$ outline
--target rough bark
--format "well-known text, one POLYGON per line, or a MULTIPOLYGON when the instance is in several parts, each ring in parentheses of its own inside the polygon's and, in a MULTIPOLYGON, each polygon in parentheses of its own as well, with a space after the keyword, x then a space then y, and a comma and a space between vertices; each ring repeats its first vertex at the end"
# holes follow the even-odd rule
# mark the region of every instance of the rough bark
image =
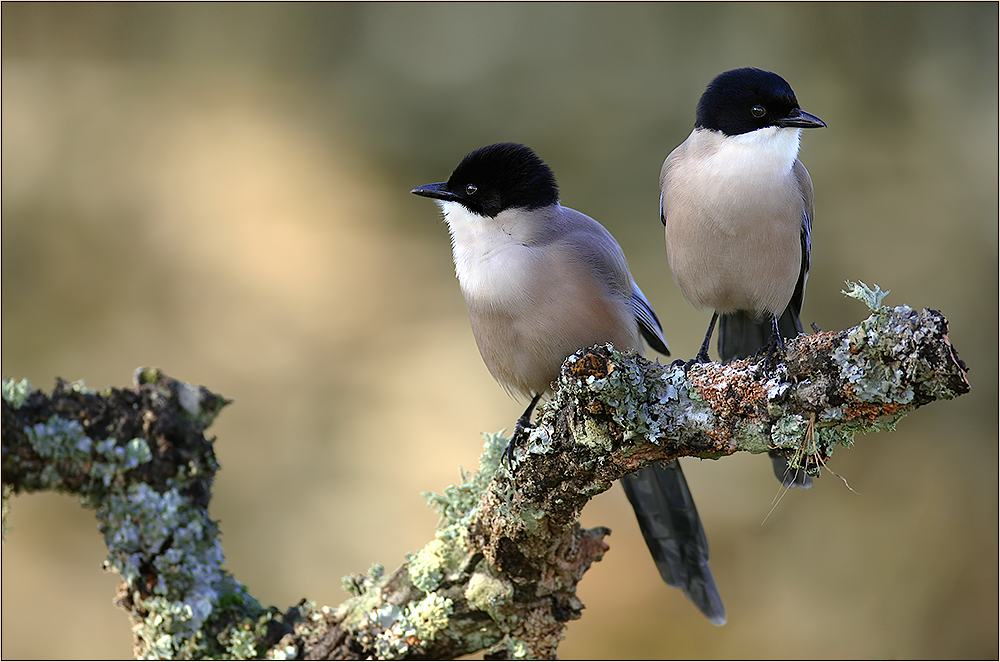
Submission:
POLYGON ((3 380, 3 496, 52 489, 79 495, 84 506, 94 509, 109 549, 106 567, 123 575, 117 603, 128 612, 135 634, 135 655, 151 657, 450 658, 485 649, 489 658, 555 657, 565 622, 582 615, 575 588, 587 569, 607 551, 605 528, 583 529, 576 520, 585 503, 624 475, 650 463, 685 456, 716 458, 742 451, 783 450, 793 464, 817 473, 837 445, 850 446, 857 431, 889 430, 902 415, 931 401, 955 398, 969 390, 966 369, 948 340, 946 319, 936 311, 881 307, 876 295, 871 316, 851 330, 803 336, 787 344, 786 353, 772 364, 751 359, 724 365, 665 366, 600 346, 577 352, 564 363, 557 390, 534 429, 514 442, 512 463, 500 462, 507 439, 489 436, 479 472, 429 499, 443 514, 433 541, 389 574, 376 564, 367 574, 344 578, 354 597, 335 609, 303 602, 284 611, 263 607, 224 569, 218 529, 207 513, 217 461, 204 431, 227 401, 202 387, 193 387, 149 369, 138 370, 133 387, 99 393, 60 380, 48 396, 22 382, 3 380))

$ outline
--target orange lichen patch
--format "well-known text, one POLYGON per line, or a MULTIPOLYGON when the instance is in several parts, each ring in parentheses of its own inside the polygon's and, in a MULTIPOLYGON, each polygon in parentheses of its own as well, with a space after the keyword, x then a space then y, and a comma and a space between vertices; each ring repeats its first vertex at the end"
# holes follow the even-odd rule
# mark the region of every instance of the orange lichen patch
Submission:
POLYGON ((607 377, 616 368, 606 357, 587 351, 580 358, 572 363, 569 367, 570 373, 578 379, 584 379, 591 376, 597 379, 602 379, 607 377))
POLYGON ((705 435, 709 437, 715 443, 717 448, 721 449, 730 447, 733 435, 731 431, 717 428, 713 428, 706 431, 705 435))
POLYGON ((891 415, 908 408, 908 405, 899 403, 853 403, 844 407, 844 419, 848 420, 865 419, 872 422, 880 416, 891 415))
POLYGON ((844 333, 839 331, 837 332, 823 332, 806 335, 802 335, 794 340, 795 353, 826 352, 835 344, 839 344, 841 335, 844 333))
POLYGON ((660 461, 664 459, 664 454, 663 449, 658 446, 648 445, 640 448, 626 456, 620 450, 616 452, 615 462, 620 464, 630 472, 637 470, 653 461, 660 461))
POLYGON ((726 417, 748 418, 761 416, 766 410, 767 393, 763 384, 752 377, 747 370, 739 370, 741 362, 735 362, 727 365, 725 369, 706 366, 700 373, 690 375, 690 379, 703 401, 716 412, 726 412, 726 417))
POLYGON ((790 371, 795 372, 800 366, 814 362, 818 360, 824 361, 842 341, 845 332, 823 332, 800 336, 789 344, 789 350, 786 361, 790 371))
POLYGON ((589 400, 583 407, 588 414, 594 416, 611 415, 611 409, 601 401, 597 400, 589 400))

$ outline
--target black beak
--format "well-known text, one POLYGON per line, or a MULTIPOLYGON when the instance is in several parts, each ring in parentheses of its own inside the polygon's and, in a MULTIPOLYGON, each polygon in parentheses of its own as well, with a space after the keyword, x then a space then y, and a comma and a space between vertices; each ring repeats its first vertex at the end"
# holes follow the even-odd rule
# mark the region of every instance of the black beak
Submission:
POLYGON ((800 109, 795 109, 784 118, 779 119, 776 123, 777 126, 784 127, 809 128, 823 128, 827 126, 825 122, 819 118, 811 114, 800 109))
POLYGON ((439 200, 450 201, 460 201, 459 197, 447 189, 447 183, 444 182, 421 185, 411 190, 411 193, 421 196, 439 200))

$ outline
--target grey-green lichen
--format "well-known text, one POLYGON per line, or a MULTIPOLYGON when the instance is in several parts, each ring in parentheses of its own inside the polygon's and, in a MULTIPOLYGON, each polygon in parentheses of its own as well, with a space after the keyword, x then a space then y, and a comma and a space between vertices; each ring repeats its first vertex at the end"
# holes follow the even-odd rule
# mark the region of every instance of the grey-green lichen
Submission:
MULTIPOLYGON (((85 422, 94 419, 93 408, 101 412, 126 407, 126 418, 135 406, 134 395, 111 391, 98 397, 81 382, 60 383, 52 399, 67 398, 87 412, 72 419, 48 413, 48 397, 32 391, 29 382, 3 379, 4 402, 32 422, 21 427, 24 436, 4 442, 5 479, 10 466, 17 474, 17 486, 3 485, 5 513, 12 492, 65 491, 78 495, 84 506, 94 509, 109 552, 104 568, 118 572, 125 581, 116 601, 131 616, 137 656, 150 659, 203 658, 249 659, 261 657, 260 642, 273 640, 283 616, 275 610, 266 610, 225 569, 217 524, 208 517, 205 498, 216 464, 209 445, 192 445, 205 453, 173 465, 162 456, 177 446, 158 444, 140 436, 129 439, 91 437, 99 427, 85 422), (173 478, 163 476, 163 468, 176 472, 173 478), (157 479, 148 483, 138 481, 148 475, 157 479), (38 414, 26 409, 37 405, 38 414), (155 459, 159 465, 147 467, 155 459)), ((152 402, 143 423, 169 417, 181 403, 180 415, 206 426, 227 401, 203 388, 184 385, 155 370, 140 370, 136 386, 151 385, 156 391, 146 388, 143 396, 152 402)), ((298 653, 296 647, 287 643, 267 653, 273 658, 290 659, 298 653)), ((134 425, 131 430, 147 430, 147 425, 134 425)), ((200 437, 199 427, 192 427, 190 433, 200 437)))
POLYGON ((855 283, 847 281, 849 289, 842 292, 848 296, 863 301, 872 311, 871 315, 849 331, 834 352, 833 359, 839 367, 841 376, 851 387, 856 398, 863 402, 893 402, 903 405, 911 403, 914 397, 914 392, 908 383, 910 376, 903 373, 899 361, 885 361, 886 356, 900 356, 902 348, 897 345, 901 338, 914 339, 907 334, 890 333, 893 321, 910 317, 916 313, 908 306, 901 306, 891 310, 881 305, 888 291, 882 291, 876 284, 873 289, 861 282, 855 283))
POLYGON ((76 421, 64 419, 56 415, 52 415, 45 423, 41 423, 25 428, 24 431, 31 445, 40 457, 48 459, 59 459, 80 460, 88 458, 91 451, 92 441, 84 433, 82 426, 76 421))
POLYGON ((433 641, 441 630, 447 627, 449 623, 449 617, 453 611, 453 600, 434 593, 428 593, 423 599, 408 606, 404 614, 404 618, 413 624, 417 636, 423 641, 433 641))
POLYGON ((435 640, 442 631, 448 628, 454 605, 452 599, 428 592, 422 599, 405 606, 383 604, 366 612, 364 617, 354 628, 358 642, 367 649, 374 650, 377 659, 398 659, 412 652, 419 653, 419 647, 435 640))
POLYGON ((245 591, 244 587, 227 573, 223 573, 218 584, 203 591, 204 596, 214 594, 215 603, 209 616, 199 621, 191 604, 182 600, 173 600, 163 595, 143 595, 138 591, 133 591, 132 598, 137 612, 147 614, 140 622, 133 624, 133 632, 140 645, 140 658, 145 659, 199 659, 212 658, 235 659, 258 659, 257 643, 265 638, 269 622, 281 616, 274 611, 262 609, 257 601, 245 591), (218 634, 210 639, 204 635, 209 629, 209 622, 218 622, 218 634), (227 623, 227 610, 222 604, 229 604, 228 610, 236 617, 227 623))
MULTIPOLYGON (((501 433, 486 434, 479 470, 471 473, 461 471, 461 483, 447 487, 442 494, 425 493, 429 506, 439 511, 441 517, 434 539, 418 551, 407 555, 406 567, 410 583, 424 593, 421 599, 404 606, 385 604, 382 592, 392 577, 384 577, 382 565, 374 565, 367 575, 350 575, 344 578, 344 588, 354 596, 338 608, 345 627, 354 633, 359 644, 381 659, 395 659, 424 650, 424 644, 433 641, 451 626, 450 621, 454 607, 452 599, 440 593, 443 582, 453 583, 464 574, 470 561, 468 528, 477 511, 478 505, 494 474, 501 465, 501 460, 508 441, 501 433)), ((483 646, 491 645, 500 637, 497 633, 483 630, 483 646)), ((477 634, 464 632, 456 636, 470 637, 477 634)), ((499 606, 499 598, 490 603, 492 608, 499 606)))
POLYGON ((546 454, 552 450, 553 441, 548 429, 542 426, 536 426, 530 432, 528 438, 528 443, 527 452, 534 454, 546 454))
POLYGON ((525 503, 517 511, 526 531, 530 533, 534 534, 541 530, 542 525, 548 520, 549 514, 544 510, 525 503))
POLYGON ((433 641, 441 630, 447 627, 453 607, 452 601, 432 593, 413 604, 403 607, 392 604, 383 604, 366 612, 360 620, 350 626, 359 644, 368 650, 373 650, 377 659, 396 659, 404 657, 424 642, 433 641))
POLYGON ((502 622, 506 618, 507 608, 514 595, 514 588, 512 584, 500 578, 485 573, 477 572, 471 576, 466 588, 464 595, 471 606, 490 615, 495 622, 502 622))
POLYGON ((83 380, 77 380, 68 384, 69 388, 73 391, 85 395, 93 395, 97 394, 97 391, 86 386, 83 380))
POLYGON ((878 285, 874 283, 874 287, 870 287, 861 281, 855 282, 849 280, 844 282, 849 289, 840 291, 845 295, 863 302, 872 310, 877 312, 882 306, 882 301, 892 290, 882 291, 878 285))
POLYGON ((31 384, 27 378, 16 381, 5 376, 2 380, 2 396, 4 400, 11 404, 15 409, 19 409, 24 404, 31 392, 31 384))
MULTIPOLYGON (((145 595, 135 592, 133 599, 148 615, 135 634, 147 646, 147 656, 154 658, 175 657, 183 651, 191 652, 192 644, 198 651, 195 636, 221 603, 238 607, 246 613, 257 614, 262 610, 258 602, 223 569, 224 557, 215 522, 209 519, 205 510, 192 504, 191 500, 181 493, 182 485, 170 479, 167 491, 161 493, 144 483, 130 485, 123 492, 110 494, 98 508, 96 515, 110 553, 104 567, 120 574, 129 585, 144 585, 146 576, 154 576, 156 580, 145 595)), ((243 630, 232 632, 226 645, 234 658, 254 657, 256 653, 246 648, 255 636, 243 630)))
MULTIPOLYGON (((716 436, 720 425, 727 425, 708 398, 718 390, 721 401, 731 401, 730 389, 743 384, 757 384, 764 375, 761 364, 729 365, 724 379, 710 380, 702 384, 703 394, 682 365, 650 367, 633 356, 619 353, 609 346, 609 371, 601 378, 590 375, 583 379, 576 379, 562 372, 560 385, 566 392, 585 391, 591 396, 595 394, 610 410, 612 420, 625 431, 622 438, 660 444, 669 439, 680 444, 699 435, 716 436)), ((760 388, 767 397, 767 414, 778 419, 773 425, 765 418, 738 415, 737 439, 733 440, 741 451, 760 453, 776 448, 801 450, 809 422, 799 414, 784 414, 786 401, 793 386, 788 381, 787 371, 782 367, 769 377, 760 388)), ((589 443, 597 450, 604 450, 611 442, 611 436, 596 423, 590 424, 590 417, 584 417, 574 422, 581 428, 575 438, 589 443)), ((810 438, 817 447, 829 448, 832 439, 841 440, 839 433, 810 438)), ((709 458, 718 456, 707 451, 700 456, 709 458)), ((568 358, 571 362, 580 358, 580 353, 568 358)))
POLYGON ((246 660, 265 658, 287 660, 297 658, 298 648, 293 644, 288 643, 276 645, 262 654, 260 647, 262 641, 267 638, 269 626, 273 625, 273 621, 283 621, 283 616, 274 610, 258 610, 234 621, 213 637, 214 642, 206 642, 202 631, 186 641, 176 652, 184 659, 191 659, 210 656, 217 659, 246 660))
MULTIPOLYGON (((575 379, 574 387, 596 393, 606 405, 611 408, 614 422, 625 428, 628 438, 641 435, 651 435, 655 425, 643 403, 647 391, 641 370, 635 362, 622 362, 622 355, 609 344, 611 352, 610 360, 613 366, 606 376, 599 378, 594 375, 588 375, 581 379, 575 379)), ((584 427, 575 437, 582 443, 589 444, 597 450, 610 450, 610 440, 602 438, 607 437, 606 430, 584 427)), ((576 361, 581 357, 581 353, 577 352, 567 358, 567 361, 576 361)), ((562 379, 567 380, 564 374, 562 379)))
MULTIPOLYGON (((728 448, 700 453, 703 458, 737 450, 761 453, 778 447, 821 458, 827 458, 836 444, 851 446, 855 433, 890 430, 913 405, 933 399, 954 397, 963 391, 949 392, 951 382, 934 377, 941 364, 932 353, 927 355, 927 342, 948 329, 906 305, 890 309, 882 305, 888 291, 849 281, 844 294, 864 302, 871 310, 870 316, 848 332, 836 336, 830 355, 840 374, 826 375, 821 371, 791 379, 784 361, 769 369, 760 361, 737 362, 726 366, 656 366, 608 348, 605 365, 584 350, 571 356, 560 376, 559 407, 578 399, 589 411, 600 405, 622 431, 624 441, 634 440, 660 445, 666 442, 684 447, 691 441, 703 444, 706 438, 731 444, 728 448), (841 381, 848 387, 847 404, 831 405, 828 394, 841 387, 841 381), (742 402, 764 404, 767 412, 741 408, 742 402)), ((606 450, 613 436, 603 429, 600 417, 582 416, 572 420, 576 440, 599 451, 606 450)))
POLYGON ((207 519, 207 514, 194 507, 186 496, 180 493, 179 486, 171 480, 171 488, 161 493, 144 483, 131 484, 123 493, 111 494, 98 509, 97 515, 111 555, 107 567, 117 572, 130 584, 136 581, 150 563, 157 572, 160 581, 153 590, 156 594, 177 593, 181 581, 193 590, 189 604, 192 617, 200 621, 209 613, 211 606, 201 587, 216 583, 223 558, 221 546, 217 540, 215 523, 207 519), (161 550, 152 560, 144 557, 145 550, 161 550))
POLYGON ((377 579, 368 581, 360 580, 355 576, 358 588, 363 588, 363 592, 348 599, 337 608, 338 615, 342 617, 344 628, 359 634, 358 638, 362 645, 367 645, 361 635, 366 635, 369 639, 375 635, 371 633, 379 629, 378 621, 375 616, 383 600, 381 592, 388 578, 383 576, 377 579))
POLYGON ((667 416, 661 419, 660 427, 664 435, 680 434, 684 430, 689 434, 709 432, 714 427, 716 415, 711 406, 706 402, 697 389, 693 388, 682 366, 671 366, 666 368, 661 379, 667 394, 656 399, 657 403, 675 402, 677 406, 674 411, 678 414, 676 418, 667 416))
MULTIPOLYGON (((649 393, 644 373, 638 362, 621 360, 623 355, 614 349, 612 345, 607 345, 611 351, 611 361, 615 367, 602 380, 590 375, 582 380, 589 389, 601 395, 603 402, 612 409, 614 422, 624 429, 626 440, 636 437, 645 438, 651 442, 660 436, 657 421, 651 416, 647 403, 669 395, 669 387, 665 384, 652 386, 653 389, 662 390, 662 393, 649 393)), ((572 360, 579 355, 575 354, 567 360, 572 360)))
POLYGON ((118 445, 113 438, 97 442, 94 446, 95 453, 107 460, 103 462, 97 460, 91 463, 90 475, 94 478, 99 479, 105 487, 109 486, 114 482, 122 483, 122 472, 131 470, 152 460, 152 453, 147 441, 141 438, 135 438, 129 441, 124 447, 118 445))
POLYGON ((809 425, 809 420, 799 414, 792 414, 781 417, 771 428, 771 437, 772 443, 775 448, 798 448, 808 429, 809 425))
POLYGON ((461 484, 448 486, 443 495, 424 493, 430 507, 437 509, 441 516, 434 539, 417 552, 407 555, 407 566, 411 580, 415 586, 428 593, 436 590, 445 576, 452 576, 460 572, 468 558, 467 530, 482 496, 499 464, 508 440, 498 433, 485 435, 484 450, 480 458, 480 470, 471 474, 461 471, 461 484))
MULTIPOLYGON (((40 474, 41 488, 61 489, 64 475, 89 475, 96 483, 81 495, 84 504, 94 508, 109 551, 105 569, 117 572, 131 586, 147 585, 147 577, 156 577, 146 594, 134 590, 132 600, 146 616, 135 628, 135 634, 144 649, 144 656, 152 658, 197 657, 205 653, 199 632, 225 594, 231 603, 235 598, 250 613, 260 612, 260 606, 222 567, 224 559, 216 524, 182 492, 188 484, 182 480, 168 479, 166 490, 161 492, 145 483, 127 484, 124 473, 152 461, 152 451, 146 439, 136 437, 120 446, 114 438, 92 441, 78 422, 53 415, 44 422, 23 429, 34 452, 50 462, 40 474)), ((234 631, 226 645, 233 658, 255 657, 250 642, 255 635, 244 630, 234 631)))
MULTIPOLYGON (((609 359, 612 367, 605 377, 599 378, 592 375, 579 379, 568 376, 564 370, 560 377, 560 391, 565 390, 569 399, 582 390, 597 395, 611 410, 612 420, 624 430, 624 441, 634 440, 657 444, 668 438, 675 438, 706 432, 713 428, 716 418, 712 409, 693 387, 682 367, 653 365, 658 374, 646 372, 650 369, 632 355, 620 353, 609 344, 609 359)), ((594 445, 597 450, 610 450, 609 434, 597 428, 583 427, 576 439, 594 445)), ((566 360, 573 361, 581 358, 581 353, 576 353, 566 360)))
MULTIPOLYGON (((52 415, 45 422, 25 427, 24 433, 33 450, 39 457, 48 461, 32 485, 32 489, 62 490, 65 477, 88 474, 104 489, 114 484, 123 485, 125 481, 124 473, 150 461, 153 457, 146 439, 134 438, 121 447, 113 437, 95 442, 88 437, 79 422, 52 415)), ((102 497, 102 493, 85 491, 81 496, 86 506, 102 497)))
MULTIPOLYGON (((405 618, 405 610, 397 605, 386 604, 374 611, 369 620, 378 627, 368 647, 374 649, 379 659, 397 659, 406 655, 417 635, 415 626, 405 618)), ((363 644, 367 644, 363 636, 359 638, 363 644)))
POLYGON ((426 592, 435 591, 445 576, 455 576, 463 570, 469 555, 467 535, 469 525, 476 514, 481 498, 492 480, 493 475, 501 465, 503 454, 509 442, 501 433, 484 434, 484 447, 478 471, 468 473, 462 470, 460 484, 446 487, 443 494, 423 493, 429 506, 439 511, 441 518, 434 539, 421 550, 408 556, 408 570, 414 585, 426 592))
POLYGON ((257 657, 256 642, 256 634, 250 628, 233 628, 230 633, 226 648, 228 653, 232 655, 232 659, 248 660, 257 657))
POLYGON ((446 574, 451 575, 460 571, 467 557, 466 527, 453 524, 437 531, 434 539, 417 552, 407 555, 407 566, 411 580, 416 587, 425 592, 432 592, 437 589, 446 574))
POLYGON ((346 575, 342 577, 342 585, 345 591, 354 596, 362 596, 374 586, 384 576, 384 565, 377 563, 373 563, 367 575, 356 573, 346 575))
POLYGON ((773 448, 794 451, 785 455, 791 469, 806 469, 810 475, 817 475, 820 466, 833 453, 833 444, 839 442, 846 446, 853 442, 853 434, 849 435, 849 440, 844 439, 843 432, 838 428, 824 430, 815 426, 815 421, 798 414, 790 414, 781 417, 771 428, 771 440, 773 448))
POLYGON ((512 659, 519 660, 528 659, 531 654, 532 649, 527 643, 522 640, 512 636, 506 636, 494 649, 490 651, 494 659, 512 659), (504 656, 498 655, 497 647, 505 652, 504 656))
POLYGON ((880 311, 876 311, 849 332, 834 353, 833 358, 840 368, 842 378, 851 386, 857 399, 863 402, 892 401, 901 404, 909 404, 913 399, 914 394, 912 388, 904 383, 906 377, 897 362, 886 363, 881 360, 888 352, 888 348, 882 347, 886 322, 888 315, 880 311))
POLYGON ((608 426, 602 422, 589 417, 574 421, 576 428, 574 438, 581 444, 590 449, 595 453, 609 453, 612 449, 612 440, 610 435, 608 426))
POLYGON ((467 523, 481 497, 499 466, 509 440, 500 433, 484 434, 484 450, 480 457, 480 466, 478 471, 470 473, 460 470, 461 483, 446 487, 442 495, 430 492, 426 492, 421 495, 428 501, 429 506, 439 511, 441 519, 437 527, 442 528, 458 523, 467 523))

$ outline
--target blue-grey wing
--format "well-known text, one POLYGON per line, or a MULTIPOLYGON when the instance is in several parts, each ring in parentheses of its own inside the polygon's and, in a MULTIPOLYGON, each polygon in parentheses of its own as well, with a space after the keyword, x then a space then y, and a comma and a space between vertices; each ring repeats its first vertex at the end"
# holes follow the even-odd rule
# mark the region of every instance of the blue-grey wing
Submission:
POLYGON ((662 332, 662 327, 657 316, 640 288, 633 282, 631 301, 632 308, 641 333, 647 344, 658 353, 669 356, 670 352, 662 332))
POLYGON ((797 180, 803 200, 803 207, 802 224, 800 237, 801 245, 801 261, 799 278, 788 307, 794 318, 798 333, 802 332, 801 324, 798 319, 802 308, 805 289, 810 267, 811 255, 811 228, 814 215, 814 201, 813 186, 808 171, 800 161, 796 160, 793 165, 793 171, 797 180))

